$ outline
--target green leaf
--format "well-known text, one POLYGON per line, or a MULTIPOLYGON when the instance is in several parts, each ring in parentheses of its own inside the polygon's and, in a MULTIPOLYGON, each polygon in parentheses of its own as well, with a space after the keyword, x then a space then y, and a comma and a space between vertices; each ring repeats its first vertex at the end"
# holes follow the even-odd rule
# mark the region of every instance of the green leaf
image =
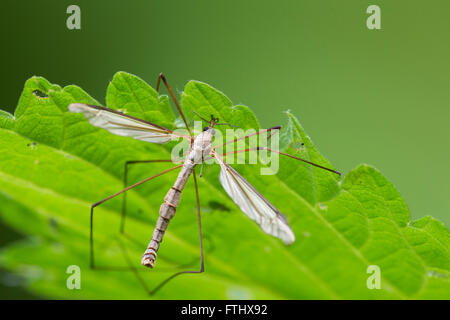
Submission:
POLYGON ((175 117, 170 107, 167 96, 159 96, 157 92, 137 76, 124 72, 117 72, 114 76, 108 87, 106 101, 108 107, 121 111, 132 116, 152 122, 168 128, 173 129, 175 117))
MULTIPOLYGON (((328 200, 335 196, 339 190, 338 182, 339 182, 338 176, 330 173, 320 168, 309 165, 305 163, 296 163, 289 161, 291 165, 280 163, 280 170, 279 174, 280 178, 292 188, 298 189, 302 197, 312 204, 322 201, 328 200)), ((309 136, 307 135, 296 117, 287 110, 287 123, 280 136, 280 149, 287 153, 291 154, 330 169, 334 169, 330 162, 319 153, 309 136)))
POLYGON ((14 125, 14 116, 6 111, 0 110, 0 128, 12 129, 14 125))
POLYGON ((241 105, 233 106, 231 101, 221 92, 202 82, 196 81, 189 81, 187 84, 181 97, 182 109, 188 121, 194 119, 198 121, 201 120, 194 117, 193 110, 206 120, 210 120, 212 114, 215 118, 219 118, 219 122, 229 123, 240 128, 245 130, 251 128, 258 130, 259 128, 259 124, 253 112, 248 107, 241 105))
MULTIPOLYGON (((262 165, 233 165, 245 177, 286 216, 296 236, 296 242, 287 248, 277 239, 263 233, 257 225, 243 214, 223 191, 218 180, 218 165, 205 166, 199 185, 205 252, 206 273, 176 277, 151 298, 170 299, 412 299, 450 299, 449 233, 446 227, 430 216, 411 222, 409 210, 396 188, 375 168, 363 164, 348 173, 342 181, 334 174, 286 157, 281 157, 277 175, 260 175, 262 165), (381 271, 381 289, 367 289, 367 267, 377 264, 381 271)), ((170 148, 114 135, 90 125, 81 114, 67 113, 67 105, 74 102, 100 104, 80 88, 73 86, 62 88, 37 76, 27 81, 14 116, 0 112, 0 220, 23 235, 23 239, 3 247, 0 252, 0 267, 24 279, 23 286, 35 295, 48 298, 149 298, 133 272, 90 270, 89 265, 89 215, 90 205, 122 189, 124 164, 127 160, 170 159, 170 148), (70 290, 66 288, 67 268, 70 264, 81 267, 81 290, 70 290)), ((162 199, 175 180, 177 171, 173 171, 129 191, 126 227, 127 237, 119 233, 122 198, 117 197, 97 207, 95 215, 95 250, 97 264, 105 266, 135 267, 144 283, 153 288, 179 265, 194 269, 199 267, 196 203, 192 180, 188 182, 176 215, 170 223, 159 252, 154 271, 140 266, 140 258, 151 236, 162 199)), ((118 72, 108 87, 106 105, 144 119, 173 128, 175 120, 166 96, 160 96, 142 80, 130 74, 118 72)), ((182 96, 182 108, 191 122, 193 110, 208 119, 212 113, 222 121, 232 123, 244 129, 260 127, 249 107, 234 106, 224 94, 204 83, 189 81, 182 96)), ((280 143, 284 151, 331 168, 331 164, 320 154, 294 115, 287 111, 287 124, 282 130, 280 143)), ((173 166, 169 163, 149 163, 130 166, 128 185, 173 166)))

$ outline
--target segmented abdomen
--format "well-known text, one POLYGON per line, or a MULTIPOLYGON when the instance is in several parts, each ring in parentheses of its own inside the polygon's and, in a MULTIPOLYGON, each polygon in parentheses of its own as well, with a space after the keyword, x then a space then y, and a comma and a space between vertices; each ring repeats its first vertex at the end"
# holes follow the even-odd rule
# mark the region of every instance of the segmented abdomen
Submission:
POLYGON ((170 221, 174 216, 181 197, 182 191, 187 181, 193 170, 195 163, 191 160, 187 158, 182 168, 173 187, 168 191, 160 208, 159 215, 153 234, 152 238, 142 258, 142 264, 152 268, 154 265, 159 247, 165 232, 170 221))

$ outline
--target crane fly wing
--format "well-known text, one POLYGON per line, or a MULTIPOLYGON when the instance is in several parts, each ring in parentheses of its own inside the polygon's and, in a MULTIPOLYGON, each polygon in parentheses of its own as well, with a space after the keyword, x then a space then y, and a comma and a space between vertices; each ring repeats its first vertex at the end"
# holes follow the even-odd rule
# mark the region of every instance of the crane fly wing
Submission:
POLYGON ((92 125, 105 129, 114 134, 121 136, 128 136, 143 141, 161 144, 169 142, 172 138, 187 137, 174 133, 173 131, 155 124, 133 117, 112 109, 99 106, 77 103, 73 103, 68 106, 70 112, 78 113, 82 113, 92 125))
POLYGON ((260 225, 263 231, 271 235, 279 238, 287 245, 292 244, 295 240, 295 236, 283 215, 265 198, 246 180, 234 169, 230 165, 225 162, 218 156, 215 156, 221 167, 219 179, 226 192, 247 216, 260 225))

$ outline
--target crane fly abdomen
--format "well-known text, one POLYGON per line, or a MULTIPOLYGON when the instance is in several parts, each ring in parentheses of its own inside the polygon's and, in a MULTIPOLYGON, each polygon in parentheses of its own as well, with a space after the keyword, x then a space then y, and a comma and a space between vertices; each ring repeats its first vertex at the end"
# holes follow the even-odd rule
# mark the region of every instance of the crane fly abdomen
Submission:
POLYGON ((196 164, 203 162, 204 156, 210 153, 212 148, 211 142, 215 131, 211 129, 203 132, 195 138, 191 151, 186 159, 174 185, 167 193, 161 206, 159 212, 159 217, 151 240, 142 258, 142 265, 153 268, 156 258, 158 249, 170 221, 174 216, 181 197, 182 190, 184 188, 189 177, 192 173, 196 164))
POLYGON ((171 219, 174 217, 178 205, 181 198, 182 191, 190 175, 192 174, 195 164, 190 158, 186 159, 174 185, 167 193, 161 206, 159 211, 159 215, 153 234, 152 238, 142 258, 142 265, 153 268, 159 247, 165 232, 171 219))

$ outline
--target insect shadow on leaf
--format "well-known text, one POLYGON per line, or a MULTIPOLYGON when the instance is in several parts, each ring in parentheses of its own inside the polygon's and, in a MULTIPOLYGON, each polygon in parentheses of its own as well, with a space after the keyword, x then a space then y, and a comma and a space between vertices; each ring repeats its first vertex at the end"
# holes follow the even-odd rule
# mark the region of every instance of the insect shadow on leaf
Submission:
POLYGON ((213 210, 222 211, 224 211, 228 212, 231 210, 227 206, 217 201, 213 200, 212 200, 208 202, 209 207, 213 210))

